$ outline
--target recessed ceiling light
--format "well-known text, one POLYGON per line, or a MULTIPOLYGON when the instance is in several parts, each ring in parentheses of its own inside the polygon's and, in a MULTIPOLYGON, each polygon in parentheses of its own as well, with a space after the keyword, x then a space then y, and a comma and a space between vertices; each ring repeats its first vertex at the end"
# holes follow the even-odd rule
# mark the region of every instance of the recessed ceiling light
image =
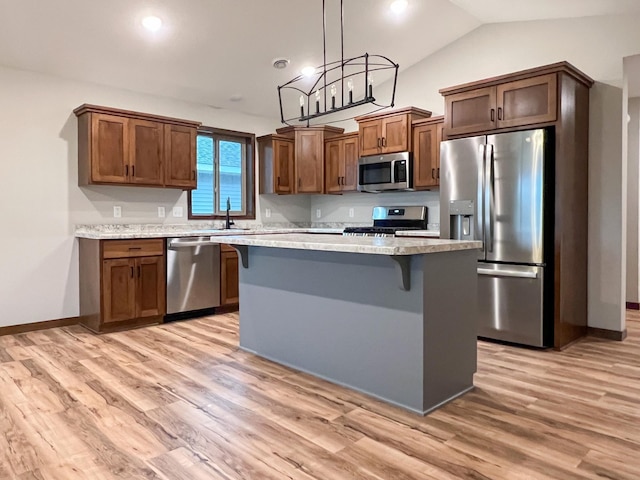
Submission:
POLYGON ((306 76, 312 76, 315 72, 315 68, 311 66, 305 66, 301 71, 302 74, 306 76))
POLYGON ((148 30, 152 32, 157 32, 162 26, 162 21, 159 17, 155 16, 147 16, 142 19, 142 25, 148 30))
POLYGON ((406 0, 396 0, 391 3, 390 8, 394 14, 399 14, 406 10, 406 9, 408 5, 408 1, 406 0))

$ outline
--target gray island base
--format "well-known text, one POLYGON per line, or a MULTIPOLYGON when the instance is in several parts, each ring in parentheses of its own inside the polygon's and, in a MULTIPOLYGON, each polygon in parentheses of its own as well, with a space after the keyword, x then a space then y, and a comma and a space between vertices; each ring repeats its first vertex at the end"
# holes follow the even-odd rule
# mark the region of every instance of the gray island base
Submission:
POLYGON ((325 235, 259 235, 250 237, 213 237, 217 242, 230 244, 238 249, 245 267, 240 266, 240 348, 268 359, 348 387, 420 414, 425 414, 471 389, 477 361, 476 328, 476 262, 479 243, 421 239, 348 238, 325 235), (408 251, 430 253, 393 254, 408 251))

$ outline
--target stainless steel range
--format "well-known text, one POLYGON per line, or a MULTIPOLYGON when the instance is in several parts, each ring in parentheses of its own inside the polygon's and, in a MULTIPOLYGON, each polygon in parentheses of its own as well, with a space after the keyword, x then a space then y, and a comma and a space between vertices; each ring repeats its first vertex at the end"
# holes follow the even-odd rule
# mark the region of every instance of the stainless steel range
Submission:
POLYGON ((348 236, 361 236, 390 237, 394 236, 397 231, 404 230, 427 230, 428 210, 426 206, 378 206, 373 208, 373 226, 369 227, 348 227, 344 229, 343 235, 348 236))

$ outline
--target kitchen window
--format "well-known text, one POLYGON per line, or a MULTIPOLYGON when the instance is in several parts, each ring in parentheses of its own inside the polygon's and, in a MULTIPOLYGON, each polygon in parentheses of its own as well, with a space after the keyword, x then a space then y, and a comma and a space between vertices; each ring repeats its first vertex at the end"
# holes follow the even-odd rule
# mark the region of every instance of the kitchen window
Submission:
POLYGON ((254 134, 204 127, 198 130, 197 141, 197 188, 189 193, 189 219, 221 218, 225 216, 228 202, 230 206, 230 217, 251 219, 255 217, 254 202, 254 162, 255 138, 254 134))

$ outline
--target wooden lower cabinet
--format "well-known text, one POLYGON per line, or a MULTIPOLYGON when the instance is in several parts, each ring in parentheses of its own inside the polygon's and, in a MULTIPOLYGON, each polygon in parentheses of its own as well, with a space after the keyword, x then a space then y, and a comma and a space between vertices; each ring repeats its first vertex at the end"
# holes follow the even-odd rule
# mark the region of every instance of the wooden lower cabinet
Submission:
POLYGON ((239 269, 238 254, 231 246, 222 244, 221 247, 220 257, 221 265, 221 306, 225 306, 234 305, 239 303, 239 269))
POLYGON ((105 332, 135 326, 160 323, 166 311, 164 239, 126 240, 103 240, 79 239, 80 261, 80 323, 94 332, 105 332))

